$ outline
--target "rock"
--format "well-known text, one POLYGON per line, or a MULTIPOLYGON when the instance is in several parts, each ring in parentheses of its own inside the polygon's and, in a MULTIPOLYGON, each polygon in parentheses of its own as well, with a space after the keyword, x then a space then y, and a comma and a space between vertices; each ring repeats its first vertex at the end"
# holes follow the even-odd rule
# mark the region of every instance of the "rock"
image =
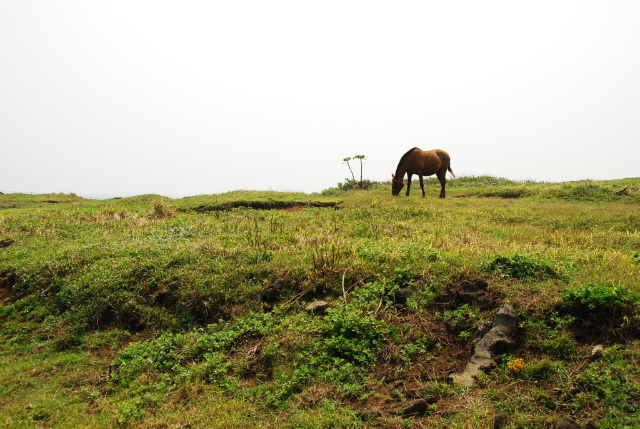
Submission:
POLYGON ((318 314, 324 314, 329 306, 329 304, 325 301, 320 300, 309 304, 305 309, 308 312, 310 312, 317 315, 318 314))
POLYGON ((393 293, 393 300, 395 304, 403 306, 407 304, 408 298, 413 295, 416 291, 414 287, 410 286, 409 287, 401 288, 397 290, 393 293))
POLYGON ((604 351, 604 347, 601 345, 596 345, 592 350, 591 355, 591 359, 594 360, 598 359, 602 357, 604 351))
POLYGON ((457 292, 458 296, 460 300, 466 303, 471 303, 475 301, 478 301, 480 296, 483 295, 488 286, 488 284, 486 280, 482 278, 477 278, 471 281, 467 280, 463 280, 457 292))
POLYGON ((279 297, 279 292, 283 285, 279 282, 275 282, 264 289, 260 292, 260 296, 261 302, 270 304, 276 302, 279 297))
POLYGON ((505 427, 509 424, 511 420, 510 417, 505 414, 501 413, 502 414, 498 414, 494 417, 493 428, 494 429, 501 429, 505 427))
POLYGON ((428 396, 423 398, 427 404, 432 405, 436 404, 438 401, 438 397, 436 396, 428 396))
POLYGON ((428 409, 428 403, 423 399, 419 399, 412 402, 405 406, 402 412, 403 417, 407 417, 419 415, 425 415, 428 409))
POLYGON ((460 373, 450 375, 449 378, 454 382, 465 385, 470 386, 475 382, 475 378, 478 373, 492 368, 497 364, 493 357, 505 353, 513 344, 513 340, 516 334, 518 325, 518 314, 510 304, 506 304, 498 310, 494 316, 491 330, 475 344, 474 353, 467 364, 464 370, 460 373))
POLYGON ((494 316, 493 321, 493 329, 497 328, 505 330, 510 332, 515 331, 518 325, 518 315, 514 308, 510 304, 506 304, 497 311, 494 316))
POLYGON ((478 287, 484 290, 488 288, 488 284, 487 280, 481 277, 477 277, 479 278, 475 278, 473 281, 478 287))
POLYGON ((568 416, 564 416, 557 425, 555 429, 582 429, 582 426, 572 418, 568 416))

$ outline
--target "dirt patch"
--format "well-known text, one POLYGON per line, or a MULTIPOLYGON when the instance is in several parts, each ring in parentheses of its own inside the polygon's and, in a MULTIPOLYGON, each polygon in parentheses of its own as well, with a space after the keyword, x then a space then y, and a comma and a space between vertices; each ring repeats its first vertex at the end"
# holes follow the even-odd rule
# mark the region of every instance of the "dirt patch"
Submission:
POLYGON ((204 213, 220 211, 226 211, 241 207, 254 209, 257 210, 283 210, 292 211, 299 210, 310 207, 327 208, 338 209, 339 202, 328 202, 310 201, 306 202, 286 201, 237 201, 214 205, 202 205, 188 209, 180 209, 180 211, 194 211, 198 213, 204 213))
POLYGON ((362 411, 373 410, 384 415, 394 415, 401 412, 401 408, 405 402, 417 399, 427 399, 434 403, 442 399, 429 394, 428 383, 446 381, 449 375, 462 369, 472 353, 472 341, 463 340, 432 313, 418 314, 409 313, 404 315, 389 311, 383 317, 387 323, 408 328, 399 343, 393 342, 388 343, 381 352, 381 358, 373 367, 374 378, 364 387, 369 395, 364 395, 365 399, 353 402, 354 409, 362 411), (408 353, 406 345, 427 336, 432 340, 426 351, 417 353, 408 353))
POLYGON ((487 317, 504 304, 504 296, 496 289, 488 286, 484 279, 465 279, 460 283, 450 284, 445 294, 435 297, 434 311, 421 313, 390 308, 379 316, 389 325, 402 327, 400 340, 387 343, 381 353, 380 358, 373 368, 373 379, 364 387, 368 395, 363 395, 364 399, 352 401, 353 408, 364 414, 373 413, 385 416, 401 415, 403 407, 414 400, 425 400, 429 405, 428 415, 436 410, 432 405, 437 405, 437 414, 455 414, 461 406, 455 401, 450 401, 445 395, 432 392, 434 382, 451 381, 451 375, 462 371, 473 354, 474 343, 486 332, 484 328, 470 336, 460 336, 461 331, 465 328, 444 320, 442 314, 446 311, 454 310, 464 304, 473 304, 487 317), (465 283, 474 283, 479 287, 470 293, 468 289, 464 289, 465 283), (423 349, 412 349, 406 345, 422 343, 423 349))
POLYGON ((0 306, 7 305, 11 303, 11 299, 12 287, 16 282, 17 278, 15 274, 10 274, 5 277, 0 277, 0 306))
POLYGON ((2 239, 4 240, 0 240, 0 248, 5 248, 10 246, 15 243, 15 241, 11 239, 2 239))
POLYGON ((569 314, 575 317, 569 328, 576 341, 582 344, 602 344, 606 345, 617 344, 625 344, 640 339, 640 316, 636 315, 627 318, 624 314, 633 314, 633 309, 631 304, 625 311, 614 311, 613 309, 603 308, 596 310, 592 310, 585 307, 579 308, 572 308, 560 307, 560 314, 569 314))

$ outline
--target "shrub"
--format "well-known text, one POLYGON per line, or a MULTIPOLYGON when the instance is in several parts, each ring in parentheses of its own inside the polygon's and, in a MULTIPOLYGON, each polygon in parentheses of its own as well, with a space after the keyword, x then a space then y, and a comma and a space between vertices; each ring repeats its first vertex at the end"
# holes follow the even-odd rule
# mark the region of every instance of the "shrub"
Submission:
POLYGON ((581 183, 577 184, 569 183, 565 183, 553 192, 554 197, 570 200, 585 201, 597 201, 614 199, 615 195, 610 189, 595 183, 581 183))
POLYGON ((371 313, 366 313, 353 306, 342 306, 329 309, 328 314, 320 323, 319 327, 323 337, 319 343, 325 353, 332 358, 339 358, 358 365, 364 365, 375 359, 376 353, 382 345, 386 335, 389 331, 387 327, 371 313))
POLYGON ((625 307, 631 304, 637 304, 639 299, 638 295, 631 292, 627 286, 608 286, 601 284, 587 284, 573 291, 566 291, 562 299, 570 306, 584 306, 591 310, 602 309, 612 309, 625 307))
POLYGON ((498 255, 488 263, 488 270, 499 273, 502 277, 510 277, 522 279, 531 278, 543 279, 548 278, 555 278, 559 275, 551 264, 542 258, 523 255, 515 254, 511 256, 498 255))

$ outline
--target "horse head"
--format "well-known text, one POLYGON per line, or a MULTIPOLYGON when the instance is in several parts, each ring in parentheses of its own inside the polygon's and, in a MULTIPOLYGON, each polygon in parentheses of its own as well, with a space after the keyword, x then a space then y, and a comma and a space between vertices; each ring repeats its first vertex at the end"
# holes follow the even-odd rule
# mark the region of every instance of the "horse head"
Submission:
POLYGON ((392 173, 392 196, 398 196, 404 185, 403 177, 397 176, 396 175, 392 173))

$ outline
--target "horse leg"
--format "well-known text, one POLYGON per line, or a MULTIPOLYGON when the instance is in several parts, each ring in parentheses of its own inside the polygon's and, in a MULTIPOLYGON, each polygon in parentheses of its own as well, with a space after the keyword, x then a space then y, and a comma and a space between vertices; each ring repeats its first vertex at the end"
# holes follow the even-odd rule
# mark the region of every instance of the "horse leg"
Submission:
POLYGON ((406 196, 409 196, 410 191, 411 181, 412 174, 408 173, 407 174, 407 187, 406 196))
POLYGON ((419 175, 420 186, 422 191, 422 196, 424 199, 425 195, 425 191, 423 181, 423 176, 421 175, 419 175))
POLYGON ((441 185, 440 199, 441 198, 445 198, 446 194, 445 192, 446 178, 446 169, 442 170, 437 171, 437 177, 441 185))

